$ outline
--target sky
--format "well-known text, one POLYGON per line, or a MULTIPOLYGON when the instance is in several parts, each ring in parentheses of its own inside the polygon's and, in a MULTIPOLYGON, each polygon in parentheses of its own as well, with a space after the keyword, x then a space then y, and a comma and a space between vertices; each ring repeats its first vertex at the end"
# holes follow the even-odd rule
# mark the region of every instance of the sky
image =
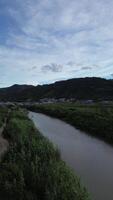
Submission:
POLYGON ((96 77, 113 78, 113 0, 0 0, 0 87, 5 87, 14 84, 32 84, 36 85, 49 83, 70 78, 89 77, 96 77))

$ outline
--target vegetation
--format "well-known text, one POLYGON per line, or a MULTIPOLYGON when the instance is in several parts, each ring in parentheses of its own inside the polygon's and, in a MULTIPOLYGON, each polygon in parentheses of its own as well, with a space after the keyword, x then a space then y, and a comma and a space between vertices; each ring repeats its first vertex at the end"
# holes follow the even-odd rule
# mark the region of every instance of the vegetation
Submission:
POLYGON ((113 80, 108 80, 100 78, 94 78, 96 77, 92 78, 80 78, 72 79, 64 81, 60 81, 52 84, 46 85, 30 86, 32 85, 14 85, 10 87, 0 89, 0 100, 5 101, 27 101, 25 100, 36 101, 45 98, 57 98, 55 99, 64 98, 68 99, 73 98, 79 100, 113 100, 113 80))
POLYGON ((106 106, 102 104, 86 105, 79 104, 75 103, 63 103, 61 104, 47 104, 35 106, 31 106, 29 109, 33 110, 31 111, 42 112, 48 114, 52 116, 57 117, 66 121, 73 125, 79 129, 85 131, 91 135, 94 135, 112 144, 113 144, 113 104, 110 105, 110 104, 106 106))
POLYGON ((21 110, 13 110, 10 115, 6 128, 4 132, 4 136, 9 142, 9 147, 8 151, 5 155, 0 164, 0 199, 5 200, 88 200, 89 198, 85 188, 81 186, 80 182, 79 180, 60 158, 60 155, 58 151, 55 146, 39 133, 35 128, 32 122, 27 118, 26 113, 21 110))
POLYGON ((6 115, 8 111, 9 110, 5 107, 0 107, 0 127, 3 125, 6 115))

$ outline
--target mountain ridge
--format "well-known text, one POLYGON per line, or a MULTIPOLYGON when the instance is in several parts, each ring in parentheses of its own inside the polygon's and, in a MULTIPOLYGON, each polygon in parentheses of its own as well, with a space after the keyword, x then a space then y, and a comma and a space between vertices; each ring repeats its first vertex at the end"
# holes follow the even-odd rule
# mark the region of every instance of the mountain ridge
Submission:
POLYGON ((0 101, 37 101, 43 98, 54 98, 58 99, 60 98, 64 98, 68 99, 73 98, 77 100, 86 100, 90 99, 95 100, 113 100, 113 81, 112 79, 108 80, 103 78, 91 77, 92 78, 88 77, 84 78, 75 78, 66 80, 58 81, 54 83, 42 85, 32 86, 34 85, 27 85, 25 84, 21 85, 15 84, 9 87, 1 88, 0 89, 0 101))

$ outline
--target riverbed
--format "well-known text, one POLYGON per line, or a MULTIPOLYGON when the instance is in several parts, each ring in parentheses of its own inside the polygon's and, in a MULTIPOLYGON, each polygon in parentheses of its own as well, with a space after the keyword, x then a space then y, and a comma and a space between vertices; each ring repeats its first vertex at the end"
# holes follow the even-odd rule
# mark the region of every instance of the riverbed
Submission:
POLYGON ((71 167, 80 178, 83 183, 87 188, 91 195, 92 199, 93 200, 113 200, 113 147, 100 140, 90 136, 85 133, 62 121, 58 119, 50 117, 44 114, 29 112, 29 116, 33 121, 35 125, 43 135, 50 139, 56 146, 57 144, 59 151, 60 149, 62 159, 71 167))

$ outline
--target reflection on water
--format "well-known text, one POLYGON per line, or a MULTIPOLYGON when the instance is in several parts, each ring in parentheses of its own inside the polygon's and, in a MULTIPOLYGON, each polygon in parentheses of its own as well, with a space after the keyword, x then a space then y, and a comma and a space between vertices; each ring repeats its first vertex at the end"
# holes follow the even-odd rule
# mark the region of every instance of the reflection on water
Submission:
POLYGON ((113 148, 105 143, 97 139, 93 138, 86 134, 78 130, 64 122, 60 120, 41 114, 30 112, 29 114, 30 118, 34 121, 35 125, 40 131, 44 135, 57 145, 60 150, 63 161, 64 159, 68 164, 69 166, 75 170, 76 174, 80 176, 81 180, 86 186, 90 192, 93 200, 113 200, 113 148))

